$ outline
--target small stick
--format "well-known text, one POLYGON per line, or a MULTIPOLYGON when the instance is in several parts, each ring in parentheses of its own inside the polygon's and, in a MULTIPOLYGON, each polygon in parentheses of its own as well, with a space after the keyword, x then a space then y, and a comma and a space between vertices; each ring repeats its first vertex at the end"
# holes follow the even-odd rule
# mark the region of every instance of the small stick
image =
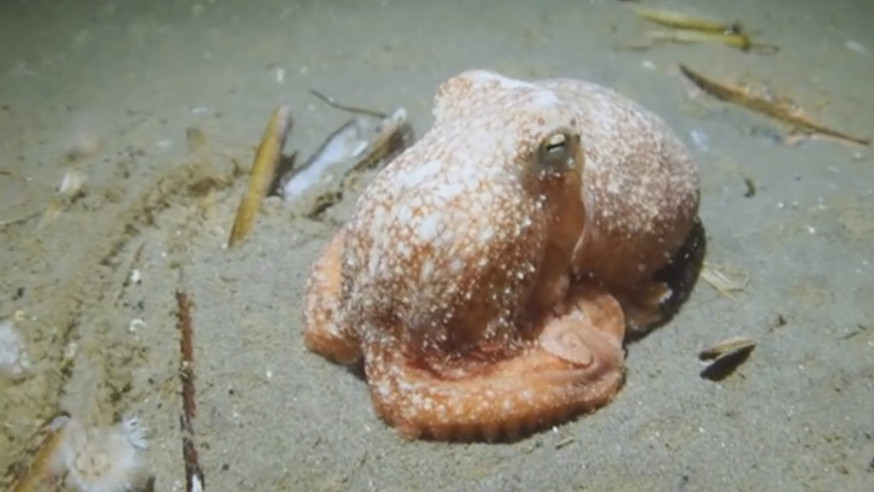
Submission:
POLYGON ((115 305, 118 300, 124 292, 126 288, 131 285, 131 279, 135 270, 140 262, 141 257, 145 244, 143 240, 137 248, 134 254, 126 273, 126 275, 122 283, 113 296, 112 304, 115 305))
POLYGON ((43 489, 40 485, 45 485, 45 482, 50 475, 49 468, 55 452, 59 446, 63 438, 63 429, 50 425, 45 436, 39 444, 30 465, 23 475, 13 486, 12 492, 32 492, 43 489))
POLYGON ((559 441, 554 445, 556 449, 560 449, 575 442, 575 438, 572 436, 568 436, 559 441))
POLYGON ((17 218, 0 221, 0 229, 6 228, 6 227, 26 222, 35 217, 39 215, 44 212, 40 211, 32 212, 17 218))
POLYGON ((642 8, 635 8, 634 10, 637 15, 653 22, 670 27, 682 29, 689 29, 704 32, 713 32, 717 33, 732 32, 739 29, 736 24, 731 24, 713 20, 694 17, 680 12, 658 10, 642 8))
POLYGON ((651 31, 647 32, 647 37, 655 41, 666 41, 678 43, 699 43, 703 42, 720 43, 736 48, 743 51, 748 51, 753 45, 748 36, 742 33, 726 32, 718 32, 686 30, 675 30, 673 31, 651 31))
POLYGON ((655 41, 669 41, 679 43, 687 43, 710 42, 722 43, 744 51, 753 51, 760 54, 776 54, 780 49, 775 45, 752 42, 739 23, 728 23, 695 17, 678 12, 656 10, 642 8, 638 8, 634 11, 641 17, 661 25, 671 27, 678 30, 668 31, 655 31, 647 33, 648 37, 655 41))
POLYGON ((782 106, 760 96, 749 94, 744 90, 715 82, 693 71, 681 63, 678 67, 684 75, 703 91, 720 100, 742 106, 750 110, 770 117, 789 125, 795 129, 811 134, 820 134, 857 144, 866 146, 870 145, 870 139, 853 136, 830 128, 810 120, 782 106))
POLYGON ((291 128, 292 122, 290 108, 283 106, 274 111, 265 130, 257 151, 250 174, 247 188, 240 202, 228 242, 228 247, 231 248, 248 235, 251 230, 255 217, 260 207, 261 202, 272 184, 277 167, 279 163, 287 135, 291 128))
POLYGON ((314 89, 310 89, 310 92, 316 97, 335 109, 356 114, 361 114, 376 117, 382 119, 389 117, 386 113, 375 110, 365 108, 361 108, 338 103, 334 98, 327 96, 320 92, 314 89))
POLYGON ((187 294, 181 290, 176 292, 178 326, 180 333, 180 349, 181 357, 180 378, 182 390, 183 411, 180 417, 180 425, 182 432, 182 446, 186 480, 186 491, 191 492, 203 491, 205 487, 203 472, 199 464, 198 453, 193 439, 194 435, 192 421, 196 415, 195 390, 194 383, 193 332, 191 316, 191 302, 187 294))

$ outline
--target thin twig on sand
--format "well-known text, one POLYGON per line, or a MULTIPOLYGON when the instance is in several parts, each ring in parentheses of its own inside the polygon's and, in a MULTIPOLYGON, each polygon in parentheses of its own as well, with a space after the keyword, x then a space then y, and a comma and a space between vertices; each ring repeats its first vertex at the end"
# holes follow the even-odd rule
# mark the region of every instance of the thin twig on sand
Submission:
POLYGON ((205 485, 203 473, 199 463, 197 448, 194 442, 194 434, 192 422, 196 414, 195 391, 194 383, 193 332, 190 310, 192 304, 187 294, 182 291, 176 291, 178 327, 180 331, 180 349, 181 359, 180 376, 182 392, 183 410, 180 416, 180 425, 182 433, 182 443, 187 492, 198 492, 205 489, 205 485))
POLYGON ((337 102, 334 98, 326 95, 319 91, 314 89, 310 89, 310 93, 330 106, 336 109, 355 114, 359 114, 371 116, 381 119, 385 119, 391 116, 381 111, 358 107, 337 102))
POLYGON ((765 97, 754 94, 740 88, 725 85, 705 77, 680 63, 679 67, 682 74, 702 90, 708 94, 720 100, 741 106, 753 111, 768 116, 789 126, 795 131, 811 134, 819 134, 860 145, 866 146, 870 145, 870 139, 855 136, 835 130, 813 121, 803 116, 796 110, 790 109, 783 105, 772 101, 765 97))

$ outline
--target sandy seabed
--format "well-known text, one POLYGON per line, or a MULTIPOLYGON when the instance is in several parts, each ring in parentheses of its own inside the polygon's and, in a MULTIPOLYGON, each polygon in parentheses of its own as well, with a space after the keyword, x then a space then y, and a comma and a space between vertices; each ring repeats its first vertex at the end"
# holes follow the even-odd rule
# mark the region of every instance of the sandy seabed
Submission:
POLYGON ((874 3, 864 1, 680 1, 640 3, 739 21, 758 38, 781 47, 777 55, 745 53, 717 45, 664 45, 641 51, 623 49, 652 27, 633 15, 624 1, 467 2, 4 1, 0 7, 0 314, 21 338, 20 376, 0 375, 0 473, 24 456, 34 431, 61 409, 97 425, 134 413, 150 428, 148 460, 157 491, 183 489, 175 291, 184 290, 193 298, 198 414, 194 424, 207 490, 868 490, 874 478, 874 170, 870 148, 817 138, 786 146, 779 124, 701 95, 676 69, 679 61, 721 80, 757 85, 800 102, 811 116, 854 134, 873 131, 874 3), (420 135, 429 127, 432 94, 441 80, 475 66, 523 78, 576 77, 623 91, 664 118, 695 153, 703 177, 701 215, 708 237, 707 262, 750 278, 745 290, 724 296, 701 280, 673 322, 628 347, 627 382, 615 402, 588 416, 511 444, 452 444, 406 441, 376 418, 363 381, 303 349, 301 335, 302 291, 309 265, 340 222, 348 217, 361 186, 355 187, 319 221, 297 217, 276 200, 269 200, 250 239, 231 251, 224 246, 255 145, 274 107, 290 104, 296 122, 287 147, 307 156, 348 117, 309 95, 312 87, 346 102, 389 110, 403 105, 420 135), (699 349, 736 334, 758 342, 749 360, 720 383, 700 378, 699 349), (62 179, 72 168, 86 178, 84 193, 54 217, 44 216, 62 179), (202 130, 208 147, 191 153, 185 143, 189 126, 202 130))

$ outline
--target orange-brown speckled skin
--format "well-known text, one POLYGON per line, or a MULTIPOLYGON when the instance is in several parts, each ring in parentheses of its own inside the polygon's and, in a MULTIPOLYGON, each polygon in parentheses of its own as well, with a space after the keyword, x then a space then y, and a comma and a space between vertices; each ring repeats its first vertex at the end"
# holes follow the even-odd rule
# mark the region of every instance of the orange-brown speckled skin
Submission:
POLYGON ((653 273, 667 264, 691 230, 698 208, 698 176, 686 149, 657 117, 612 90, 576 80, 555 80, 527 83, 484 71, 469 71, 442 83, 435 100, 435 124, 422 139, 386 167, 365 190, 350 221, 342 227, 313 268, 308 285, 305 314, 305 337, 308 348, 344 365, 362 360, 376 409, 384 419, 411 437, 426 435, 440 439, 511 437, 604 405, 616 395, 623 378, 622 341, 627 323, 616 297, 626 297, 650 286, 653 273), (565 135, 569 157, 559 165, 542 159, 544 142, 557 132, 565 135))

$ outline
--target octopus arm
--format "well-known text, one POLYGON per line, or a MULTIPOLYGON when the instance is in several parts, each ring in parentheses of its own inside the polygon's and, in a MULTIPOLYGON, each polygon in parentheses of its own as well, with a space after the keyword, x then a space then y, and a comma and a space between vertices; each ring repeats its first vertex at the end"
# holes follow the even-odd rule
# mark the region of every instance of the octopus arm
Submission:
POLYGON ((342 268, 341 270, 342 257, 341 253, 344 246, 346 232, 345 227, 338 231, 314 265, 308 283, 304 314, 305 319, 304 340, 308 349, 340 364, 353 364, 361 359, 360 343, 357 336, 349 326, 340 319, 341 312, 342 268))
POLYGON ((540 337, 515 356, 490 365, 470 364, 469 371, 455 367, 443 372, 427 367, 396 344, 381 342, 365 343, 365 367, 376 411, 409 438, 425 436, 439 440, 508 439, 598 408, 612 400, 623 382, 623 354, 621 342, 624 331, 624 320, 618 303, 609 295, 588 296, 592 291, 586 291, 586 296, 578 299, 576 309, 547 323, 540 337))

